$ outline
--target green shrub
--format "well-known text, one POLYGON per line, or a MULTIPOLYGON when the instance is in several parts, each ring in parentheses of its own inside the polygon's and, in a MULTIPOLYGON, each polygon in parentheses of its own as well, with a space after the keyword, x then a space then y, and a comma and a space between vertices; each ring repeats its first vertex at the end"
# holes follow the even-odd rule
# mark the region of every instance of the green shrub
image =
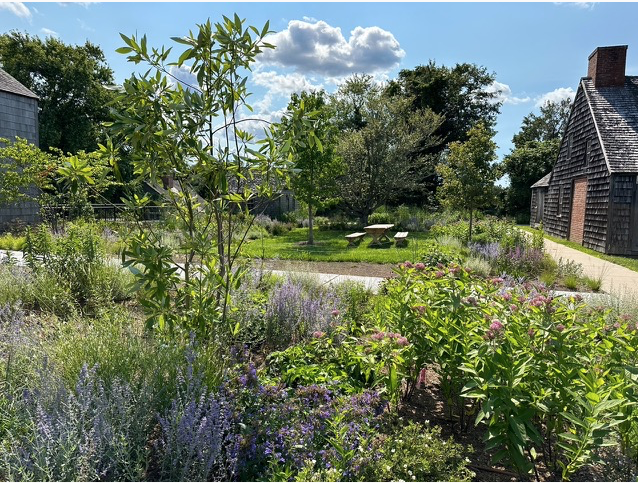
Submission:
POLYGON ((385 224, 392 223, 392 221, 390 213, 384 212, 375 212, 368 216, 368 222, 370 225, 375 224, 385 224))
POLYGON ((598 292, 601 290, 602 284, 602 277, 598 277, 594 278, 586 276, 582 278, 582 280, 589 289, 594 292, 598 292))
POLYGON ((9 233, 5 234, 0 236, 0 249, 5 250, 21 251, 24 247, 26 242, 26 236, 15 236, 9 233))
POLYGON ((565 287, 570 290, 577 290, 580 286, 581 278, 573 274, 568 274, 562 278, 562 282, 565 287))
POLYGON ((471 481, 475 474, 466 467, 468 460, 465 455, 472 450, 454 442, 452 438, 446 440, 442 438, 440 428, 412 422, 405 425, 397 425, 392 433, 379 439, 374 446, 380 456, 367 469, 365 476, 366 481, 471 481))
POLYGON ((539 279, 545 286, 549 287, 553 287, 556 282, 557 278, 557 276, 555 272, 550 270, 545 270, 540 274, 539 279))
POLYGON ((480 257, 471 256, 465 261, 464 266, 475 274, 486 277, 491 274, 491 266, 488 261, 480 257))

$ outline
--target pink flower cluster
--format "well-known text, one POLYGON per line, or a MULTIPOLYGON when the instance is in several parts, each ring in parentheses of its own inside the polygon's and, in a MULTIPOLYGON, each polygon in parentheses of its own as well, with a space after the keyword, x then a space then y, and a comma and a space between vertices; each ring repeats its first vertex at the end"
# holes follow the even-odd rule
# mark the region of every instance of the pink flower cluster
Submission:
POLYGON ((374 333, 370 338, 377 341, 381 341, 385 339, 391 340, 395 340, 399 346, 406 346, 410 343, 407 338, 398 333, 378 331, 374 333))
POLYGON ((499 319, 493 319, 486 333, 483 337, 486 340, 493 340, 502 335, 504 330, 504 326, 499 319))
POLYGON ((462 299, 461 302, 466 305, 478 306, 478 300, 476 297, 472 296, 469 296, 462 299))
POLYGON ((419 313, 419 315, 423 315, 426 311, 426 306, 420 305, 416 306, 411 307, 414 311, 419 313))
POLYGON ((325 336, 325 333, 321 331, 316 331, 311 335, 315 338, 321 338, 325 336))
POLYGON ((414 268, 420 271, 424 270, 426 268, 424 264, 420 262, 415 264, 413 264, 409 261, 404 261, 406 262, 399 264, 400 268, 405 269, 414 268))
POLYGON ((341 312, 337 309, 333 309, 331 313, 333 317, 335 317, 339 315, 340 313, 341 312))

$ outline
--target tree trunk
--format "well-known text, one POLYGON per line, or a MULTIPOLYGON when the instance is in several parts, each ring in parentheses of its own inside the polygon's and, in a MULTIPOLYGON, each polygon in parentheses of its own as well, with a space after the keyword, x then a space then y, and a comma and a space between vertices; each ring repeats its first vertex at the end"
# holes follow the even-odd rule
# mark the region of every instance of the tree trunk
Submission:
POLYGON ((309 213, 309 228, 308 245, 313 245, 314 243, 313 218, 313 214, 312 203, 314 195, 314 171, 313 166, 311 166, 310 173, 310 186, 309 195, 307 200, 309 213))
POLYGON ((368 223, 369 213, 365 213, 360 216, 360 222, 362 226, 364 226, 368 225, 368 223))
POLYGON ((308 203, 309 215, 309 221, 308 225, 309 229, 308 241, 308 245, 313 245, 314 243, 313 219, 313 211, 311 203, 308 203))
POLYGON ((470 208, 469 231, 468 243, 470 243, 472 239, 473 220, 473 210, 474 209, 470 208))

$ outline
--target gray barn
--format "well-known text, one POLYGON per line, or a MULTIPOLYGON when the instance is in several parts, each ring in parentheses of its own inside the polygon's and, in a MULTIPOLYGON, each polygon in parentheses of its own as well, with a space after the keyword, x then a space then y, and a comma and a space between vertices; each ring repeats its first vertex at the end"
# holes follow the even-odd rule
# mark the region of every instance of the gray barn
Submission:
MULTIPOLYGON (((11 140, 18 136, 27 140, 37 146, 39 142, 38 119, 38 97, 32 92, 3 70, 0 68, 0 138, 7 138, 11 140)), ((0 206, 0 227, 16 222, 33 223, 39 220, 39 205, 35 202, 25 202, 8 206, 0 206)))
POLYGON ((627 46, 598 47, 589 57, 588 76, 581 79, 562 140, 558 157, 550 174, 532 186, 531 223, 542 222, 546 232, 604 253, 634 256, 638 254, 638 76, 625 76, 627 46))

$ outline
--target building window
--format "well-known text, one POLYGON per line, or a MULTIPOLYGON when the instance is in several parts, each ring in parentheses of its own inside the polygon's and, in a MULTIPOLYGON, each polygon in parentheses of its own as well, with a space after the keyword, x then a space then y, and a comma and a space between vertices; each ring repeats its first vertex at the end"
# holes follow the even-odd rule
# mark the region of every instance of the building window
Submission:
POLYGON ((564 187, 560 185, 559 190, 558 205, 557 212, 557 216, 562 216, 563 207, 564 191, 564 187))
POLYGON ((586 145, 585 158, 585 168, 589 167, 591 159, 591 139, 587 139, 586 145))

